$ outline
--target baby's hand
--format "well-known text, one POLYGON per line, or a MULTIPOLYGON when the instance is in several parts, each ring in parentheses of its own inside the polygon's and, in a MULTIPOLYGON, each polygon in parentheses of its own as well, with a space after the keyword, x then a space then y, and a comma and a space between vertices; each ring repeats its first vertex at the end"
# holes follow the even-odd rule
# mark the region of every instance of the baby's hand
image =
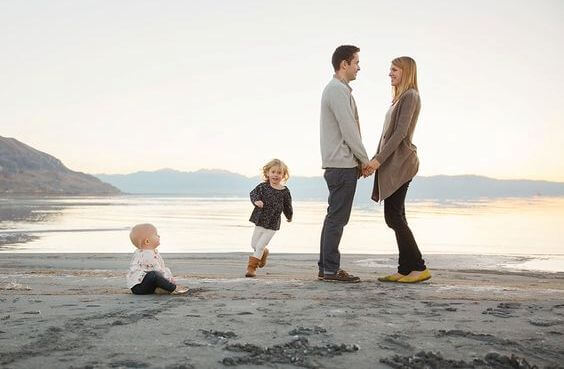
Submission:
POLYGON ((287 219, 287 222, 292 222, 292 219, 287 219))
POLYGON ((257 200, 259 201, 255 201, 254 203, 257 207, 262 208, 263 208, 264 204, 261 200, 257 200))

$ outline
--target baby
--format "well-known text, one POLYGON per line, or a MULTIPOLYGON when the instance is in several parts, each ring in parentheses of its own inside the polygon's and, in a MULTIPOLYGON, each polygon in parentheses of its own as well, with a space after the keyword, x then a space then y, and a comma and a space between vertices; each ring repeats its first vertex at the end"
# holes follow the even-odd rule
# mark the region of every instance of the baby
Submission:
POLYGON ((152 294, 158 289, 166 291, 173 294, 183 294, 188 292, 187 288, 177 286, 169 268, 166 267, 164 261, 156 249, 160 244, 160 236, 158 235, 156 227, 151 224, 138 224, 131 229, 130 236, 131 241, 137 249, 134 253, 127 276, 127 287, 131 289, 132 293, 141 295, 152 294))

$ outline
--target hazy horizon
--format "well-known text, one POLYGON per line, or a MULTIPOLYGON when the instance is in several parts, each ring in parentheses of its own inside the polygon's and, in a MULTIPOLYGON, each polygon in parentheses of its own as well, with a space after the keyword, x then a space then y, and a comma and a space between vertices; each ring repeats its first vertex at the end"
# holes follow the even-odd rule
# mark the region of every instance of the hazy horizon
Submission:
POLYGON ((0 60, 0 100, 2 136, 12 137, 56 157, 74 171, 110 174, 152 171, 167 167, 189 172, 202 168, 220 168, 254 177, 264 163, 275 156, 285 161, 295 176, 322 176, 319 148, 319 108, 321 92, 333 73, 329 59, 339 44, 355 44, 361 48, 359 78, 351 84, 359 109, 363 139, 369 156, 374 154, 391 96, 388 69, 392 58, 407 54, 417 61, 422 108, 414 138, 421 162, 419 176, 472 174, 494 178, 564 181, 564 161, 555 158, 564 157, 563 84, 564 34, 564 3, 556 0, 528 1, 411 1, 399 3, 364 1, 263 2, 256 0, 224 1, 197 4, 180 1, 154 2, 145 0, 112 2, 82 1, 5 1, 0 4, 0 45, 6 56, 0 60))
MULTIPOLYGON (((223 168, 202 168, 186 171, 168 167, 164 167, 153 170, 138 170, 133 172, 123 173, 87 173, 95 176, 130 175, 138 173, 150 173, 162 171, 171 171, 183 173, 193 173, 201 171, 211 171, 228 172, 232 174, 239 175, 249 178, 260 177, 260 171, 253 175, 248 175, 227 169, 223 168)), ((448 174, 439 174, 441 173, 424 176, 418 173, 415 177, 426 177, 441 176, 454 177, 459 176, 478 177, 482 177, 497 180, 529 181, 542 181, 558 183, 564 183, 564 180, 560 181, 552 181, 544 179, 511 178, 498 178, 477 174, 468 173, 464 174, 456 174, 452 175, 448 174)), ((292 177, 321 177, 324 175, 320 174, 318 175, 292 175, 292 177)), ((370 179, 373 177, 369 177, 365 179, 370 179)))

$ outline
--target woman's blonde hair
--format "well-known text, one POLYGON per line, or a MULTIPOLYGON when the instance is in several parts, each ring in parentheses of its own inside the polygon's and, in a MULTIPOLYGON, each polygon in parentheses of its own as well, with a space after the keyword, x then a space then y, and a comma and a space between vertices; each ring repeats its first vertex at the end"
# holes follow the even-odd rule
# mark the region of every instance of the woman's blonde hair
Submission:
POLYGON ((402 56, 392 60, 392 65, 396 66, 402 70, 402 75, 400 83, 398 86, 393 86, 393 103, 397 102, 402 94, 406 91, 410 89, 414 89, 418 92, 417 77, 417 69, 415 60, 410 57, 406 56, 402 56))
POLYGON ((286 164, 282 161, 278 159, 272 159, 267 163, 263 166, 262 171, 263 180, 267 181, 268 179, 268 172, 269 172, 271 168, 276 167, 280 168, 282 170, 283 174, 283 182, 286 182, 289 178, 290 177, 288 168, 286 164))

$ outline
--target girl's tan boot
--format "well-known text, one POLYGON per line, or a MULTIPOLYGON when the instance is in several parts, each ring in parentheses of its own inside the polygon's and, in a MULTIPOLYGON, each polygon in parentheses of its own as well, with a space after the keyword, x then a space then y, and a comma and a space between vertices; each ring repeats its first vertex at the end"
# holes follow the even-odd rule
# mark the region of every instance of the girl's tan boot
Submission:
POLYGON ((255 257, 251 256, 249 256, 249 257, 246 274, 245 276, 248 277, 255 277, 256 275, 256 270, 261 260, 255 257))

